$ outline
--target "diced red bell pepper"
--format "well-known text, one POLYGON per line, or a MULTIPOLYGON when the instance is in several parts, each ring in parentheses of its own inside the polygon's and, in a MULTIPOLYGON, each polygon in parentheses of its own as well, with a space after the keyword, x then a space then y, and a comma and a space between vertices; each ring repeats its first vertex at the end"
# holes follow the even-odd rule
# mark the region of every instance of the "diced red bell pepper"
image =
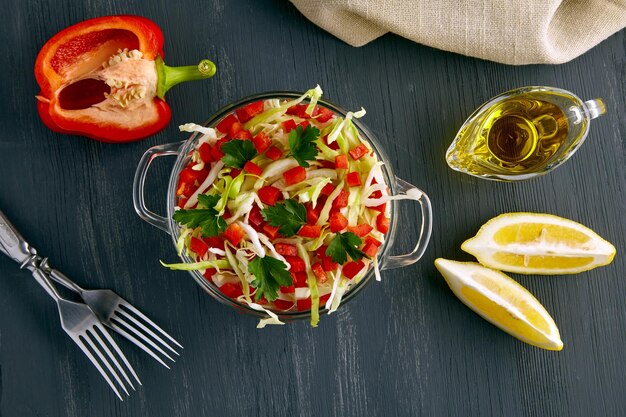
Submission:
POLYGON ((209 247, 210 248, 216 248, 224 250, 224 239, 220 237, 206 237, 202 239, 209 247))
POLYGON ((289 132, 297 127, 297 126, 296 122, 292 119, 290 119, 283 122, 282 121, 282 126, 285 133, 289 133, 289 132))
POLYGON ((316 254, 320 259, 326 256, 326 251, 328 247, 327 245, 322 245, 316 250, 316 254))
POLYGON ((308 224, 302 226, 298 233, 299 236, 306 238, 317 238, 321 236, 321 226, 317 225, 308 225, 308 224))
POLYGON ((383 243, 379 241, 370 235, 368 235, 365 239, 364 243, 366 244, 364 245, 372 244, 378 247, 380 247, 382 244, 383 243))
POLYGON ((328 142, 328 135, 324 135, 322 139, 325 144, 331 149, 336 151, 340 149, 338 142, 336 140, 331 143, 328 142))
POLYGON ((264 221, 264 218, 259 207, 256 205, 254 205, 251 210, 248 218, 248 222, 255 228, 259 228, 263 225, 264 221))
POLYGON ((317 279, 317 281, 321 284, 325 283, 327 280, 327 275, 323 268, 321 263, 317 262, 319 263, 314 263, 311 267, 312 270, 317 279))
POLYGON ((303 121, 298 124, 298 125, 302 127, 304 130, 309 124, 310 123, 306 120, 303 121))
POLYGON ((266 223, 263 227, 263 231, 271 238, 269 239, 276 239, 279 235, 279 227, 275 227, 270 225, 266 223))
POLYGON ((332 261, 332 258, 328 256, 323 256, 325 257, 321 257, 322 265, 323 269, 328 272, 336 271, 338 267, 339 264, 332 261))
POLYGON ((235 178, 239 176, 241 172, 241 169, 236 168, 232 168, 230 172, 230 176, 233 178, 235 178))
POLYGON ((320 308, 324 308, 324 307, 326 303, 330 297, 331 293, 326 293, 328 294, 321 295, 319 299, 319 302, 320 308))
POLYGON ((361 143, 349 151, 349 153, 354 160, 357 160, 369 152, 369 150, 365 144, 361 143))
POLYGON ((364 262, 361 260, 357 262, 352 261, 345 263, 343 267, 342 272, 345 277, 349 279, 353 279, 364 267, 364 262))
POLYGON ((312 305, 312 301, 310 297, 309 298, 296 300, 297 308, 298 311, 303 311, 310 310, 312 305))
POLYGON ((177 206, 180 208, 184 208, 188 200, 188 198, 181 197, 178 199, 177 206))
POLYGON ((244 128, 242 123, 238 122, 234 122, 229 129, 228 133, 228 137, 231 138, 232 138, 239 132, 244 128))
POLYGON ((278 310, 285 311, 289 310, 294 307, 295 303, 293 300, 274 299, 276 300, 273 301, 274 307, 278 310))
POLYGON ((329 196, 335 189, 336 188, 333 184, 329 183, 323 187, 321 191, 321 195, 329 196))
POLYGON ((216 144, 211 150, 211 155, 214 161, 219 161, 225 155, 223 151, 222 153, 220 146, 222 144, 217 143, 216 144))
POLYGON ((306 113, 306 109, 308 106, 308 104, 297 104, 287 109, 286 114, 293 115, 302 118, 307 119, 311 117, 306 113))
POLYGON ((321 106, 317 106, 313 114, 316 120, 320 123, 324 123, 330 120, 334 115, 334 113, 329 109, 321 106))
POLYGON ((298 255, 298 251, 296 246, 291 244, 283 243, 277 243, 273 246, 275 246, 276 252, 284 256, 296 256, 298 255))
POLYGON ((196 190, 200 183, 204 181, 208 174, 208 170, 203 170, 197 171, 192 168, 192 164, 183 169, 179 174, 179 180, 176 193, 178 196, 183 195, 189 197, 196 190))
POLYGON ((241 130, 239 131, 231 137, 234 141, 235 139, 239 140, 247 140, 251 141, 252 139, 252 134, 247 130, 241 130))
POLYGON ((351 172, 346 175, 346 181, 347 185, 351 187, 356 186, 360 186, 361 184, 361 180, 360 176, 358 172, 351 172))
POLYGON ((226 283, 219 287, 220 291, 225 295, 231 298, 236 298, 242 295, 243 295, 243 289, 240 283, 226 283))
POLYGON ((366 224, 360 224, 356 226, 350 226, 348 227, 348 231, 353 233, 359 237, 363 237, 369 234, 373 229, 372 225, 366 224))
POLYGON ((365 254, 371 258, 375 257, 378 251, 379 247, 375 244, 369 243, 370 244, 365 244, 362 250, 365 254))
POLYGON ((263 171, 261 167, 254 163, 250 161, 247 161, 244 166, 243 169, 247 172, 253 175, 260 176, 262 172, 263 171))
MULTIPOLYGON (((382 197, 382 191, 378 190, 370 194, 369 198, 373 199, 377 199, 382 197)), ((375 184, 374 181, 373 183, 375 184)))
MULTIPOLYGON (((288 286, 284 286, 280 287, 280 291, 284 294, 288 294, 295 293, 295 285, 292 285, 288 286)), ((293 283, 293 278, 292 281, 293 283)))
POLYGON ((293 270, 289 270, 292 277, 292 282, 295 288, 304 288, 308 287, 308 277, 306 272, 302 271, 298 272, 294 272, 293 270))
POLYGON ((333 169, 335 169, 335 165, 334 162, 329 161, 325 160, 320 160, 322 161, 317 161, 320 163, 322 168, 333 169))
POLYGON ((336 209, 338 209, 343 208, 348 206, 348 200, 349 194, 346 190, 341 190, 338 196, 337 196, 333 202, 332 207, 336 209))
POLYGON ((215 65, 206 59, 196 66, 172 68, 163 64, 163 34, 154 22, 141 16, 118 15, 99 17, 83 21, 62 30, 48 40, 38 54, 35 64, 35 75, 41 90, 37 97, 37 109, 44 124, 52 130, 66 134, 83 135, 100 141, 117 143, 133 141, 147 137, 163 129, 171 120, 171 110, 164 98, 165 93, 176 84, 191 80, 211 77, 215 72, 215 65), (116 64, 113 60, 123 54, 125 59, 133 49, 142 53, 142 60, 130 60, 124 65, 116 64), (144 86, 142 95, 138 86, 144 86), (148 61, 153 65, 142 65, 148 61))
POLYGON ((375 206, 369 207, 369 209, 380 212, 381 213, 385 213, 386 211, 386 203, 384 203, 377 206, 375 206))
POLYGON ((248 121, 258 114, 263 113, 264 105, 264 101, 263 100, 255 102, 246 105, 236 110, 236 114, 241 122, 244 123, 248 121))
POLYGON ((277 188, 272 186, 264 186, 259 189, 258 192, 259 199, 265 204, 273 206, 282 195, 281 191, 277 188))
POLYGON ((303 166, 298 166, 284 172, 283 177, 286 185, 288 186, 296 184, 301 182, 306 179, 306 170, 303 166))
POLYGON ((376 221, 376 226, 377 230, 384 234, 388 232, 390 224, 390 218, 386 217, 384 213, 381 213, 377 216, 376 221))
POLYGON ((209 246, 202 240, 198 238, 194 237, 192 237, 190 241, 190 248, 193 252, 197 254, 199 258, 202 258, 207 252, 209 248, 209 246))
POLYGON ((288 264, 289 262, 290 268, 291 266, 290 271, 294 273, 303 272, 307 271, 306 270, 306 266, 304 260, 297 256, 284 256, 288 264))
POLYGON ((347 169, 349 168, 349 164, 348 159, 346 155, 339 155, 335 157, 335 169, 347 169))
POLYGON ((305 206, 307 214, 307 224, 314 225, 317 223, 321 209, 319 203, 316 207, 316 209, 313 208, 311 203, 306 203, 305 206))
POLYGON ((272 141, 270 137, 265 133, 261 132, 255 136, 252 140, 255 147, 258 153, 262 153, 266 151, 271 145, 272 141))
POLYGON ((275 146, 271 146, 266 152, 266 156, 270 159, 274 161, 280 159, 283 153, 280 149, 275 146))
POLYGON ((345 229, 348 225, 348 221, 346 217, 341 213, 337 211, 331 214, 329 222, 331 232, 336 233, 341 231, 345 229))
POLYGON ((224 238, 228 240, 233 246, 238 246, 241 241, 245 235, 245 231, 236 223, 231 223, 223 233, 224 238))
POLYGON ((216 129, 220 132, 224 133, 228 133, 232 125, 238 121, 237 117, 233 114, 229 114, 216 125, 216 129))
POLYGON ((206 163, 209 163, 213 161, 213 159, 211 153, 212 148, 209 144, 205 142, 198 149, 199 154, 201 159, 206 163))
POLYGON ((214 282, 212 278, 215 273, 217 273, 217 270, 214 268, 209 268, 208 270, 207 268, 203 274, 203 275, 206 280, 210 282, 214 282))

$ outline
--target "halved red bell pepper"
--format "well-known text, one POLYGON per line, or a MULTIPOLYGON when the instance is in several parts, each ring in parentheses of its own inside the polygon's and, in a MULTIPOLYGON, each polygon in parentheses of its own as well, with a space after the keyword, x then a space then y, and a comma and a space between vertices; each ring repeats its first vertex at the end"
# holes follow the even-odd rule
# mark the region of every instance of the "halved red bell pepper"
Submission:
POLYGON ((81 135, 105 142, 127 142, 144 138, 163 129, 171 119, 171 111, 164 99, 165 93, 176 84, 186 81, 212 77, 216 72, 215 64, 208 60, 202 60, 197 66, 169 67, 162 62, 163 34, 155 23, 143 17, 130 15, 118 15, 90 19, 64 29, 48 40, 39 53, 35 63, 35 75, 41 90, 37 98, 38 111, 42 120, 50 129, 63 133, 81 135))

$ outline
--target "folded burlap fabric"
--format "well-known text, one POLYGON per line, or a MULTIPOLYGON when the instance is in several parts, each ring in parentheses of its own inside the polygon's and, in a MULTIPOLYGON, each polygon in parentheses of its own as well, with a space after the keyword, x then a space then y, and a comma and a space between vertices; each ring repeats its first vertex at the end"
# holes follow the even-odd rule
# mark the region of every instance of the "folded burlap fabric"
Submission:
POLYGON ((626 0, 335 0, 329 1, 307 0, 290 0, 311 21, 353 46, 361 46, 388 32, 392 32, 419 43, 445 50, 508 64, 561 63, 568 61, 582 54, 612 34, 626 26, 626 0))

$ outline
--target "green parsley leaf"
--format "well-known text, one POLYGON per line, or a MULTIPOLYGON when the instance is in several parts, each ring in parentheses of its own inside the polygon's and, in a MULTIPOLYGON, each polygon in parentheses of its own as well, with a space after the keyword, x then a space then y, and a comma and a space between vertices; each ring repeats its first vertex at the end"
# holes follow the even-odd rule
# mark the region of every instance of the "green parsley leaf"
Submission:
POLYGON ((206 195, 200 194, 198 197, 198 203, 202 208, 186 210, 184 209, 178 210, 173 214, 173 219, 179 223, 191 228, 201 227, 202 232, 202 236, 207 237, 217 236, 226 229, 227 225, 224 219, 220 216, 218 211, 215 209, 215 205, 220 201, 220 196, 216 195, 206 195))
POLYGON ((299 125, 289 133, 289 146, 291 150, 290 154, 295 158, 301 167, 309 167, 307 160, 315 160, 318 153, 317 145, 313 142, 319 138, 320 130, 310 124, 303 129, 301 125, 299 125))
POLYGON ((222 162, 227 166, 240 169, 256 155, 257 151, 252 142, 247 140, 240 140, 236 139, 222 144, 220 149, 225 154, 222 158, 222 162))
POLYGON ((296 234, 303 225, 307 223, 307 217, 306 208, 300 203, 293 199, 288 199, 282 203, 278 203, 274 206, 268 206, 262 210, 262 214, 265 220, 273 227, 279 227, 279 232, 283 235, 288 237, 296 234))
POLYGON ((362 244, 362 240, 352 232, 345 232, 343 233, 337 233, 328 246, 326 251, 326 255, 331 257, 332 261, 341 264, 345 263, 348 255, 354 262, 360 260, 364 257, 369 258, 365 253, 357 247, 362 244))
POLYGON ((255 280, 250 284, 257 289, 254 296, 255 301, 259 301, 263 295, 270 302, 275 300, 278 296, 277 292, 281 286, 289 286, 293 284, 291 275, 283 262, 268 255, 262 258, 258 256, 248 264, 248 270, 255 276, 255 280))

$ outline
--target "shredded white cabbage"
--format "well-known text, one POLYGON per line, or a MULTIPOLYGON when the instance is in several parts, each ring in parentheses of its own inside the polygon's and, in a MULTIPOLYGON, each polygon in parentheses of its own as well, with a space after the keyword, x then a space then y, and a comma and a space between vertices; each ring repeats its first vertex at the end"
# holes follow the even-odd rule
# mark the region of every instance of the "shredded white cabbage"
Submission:
POLYGON ((199 144, 206 142, 213 144, 217 139, 217 134, 215 129, 207 127, 192 123, 188 123, 179 126, 179 130, 185 132, 197 132, 202 134, 198 141, 199 144))
POLYGON ((343 120, 337 125, 333 129, 327 138, 327 143, 330 144, 336 141, 338 136, 342 131, 347 122, 353 118, 359 118, 363 117, 366 113, 365 109, 361 107, 361 110, 356 112, 348 112, 343 120))
POLYGON ((265 251, 260 242, 258 233, 249 225, 239 221, 236 223, 245 231, 253 245, 256 253, 259 257, 264 258, 265 256, 265 251))
POLYGON ((264 312, 270 317, 260 319, 258 325, 257 323, 257 328, 263 328, 267 325, 283 325, 286 323, 281 322, 276 314, 270 310, 266 309, 262 306, 256 303, 249 301, 242 296, 238 301, 242 301, 246 303, 250 307, 255 310, 264 312))
POLYGON ((198 201, 198 195, 205 192, 213 183, 217 177, 218 174, 224 165, 221 160, 214 163, 212 168, 207 176, 205 180, 192 195, 185 204, 185 208, 189 208, 195 205, 198 201))

